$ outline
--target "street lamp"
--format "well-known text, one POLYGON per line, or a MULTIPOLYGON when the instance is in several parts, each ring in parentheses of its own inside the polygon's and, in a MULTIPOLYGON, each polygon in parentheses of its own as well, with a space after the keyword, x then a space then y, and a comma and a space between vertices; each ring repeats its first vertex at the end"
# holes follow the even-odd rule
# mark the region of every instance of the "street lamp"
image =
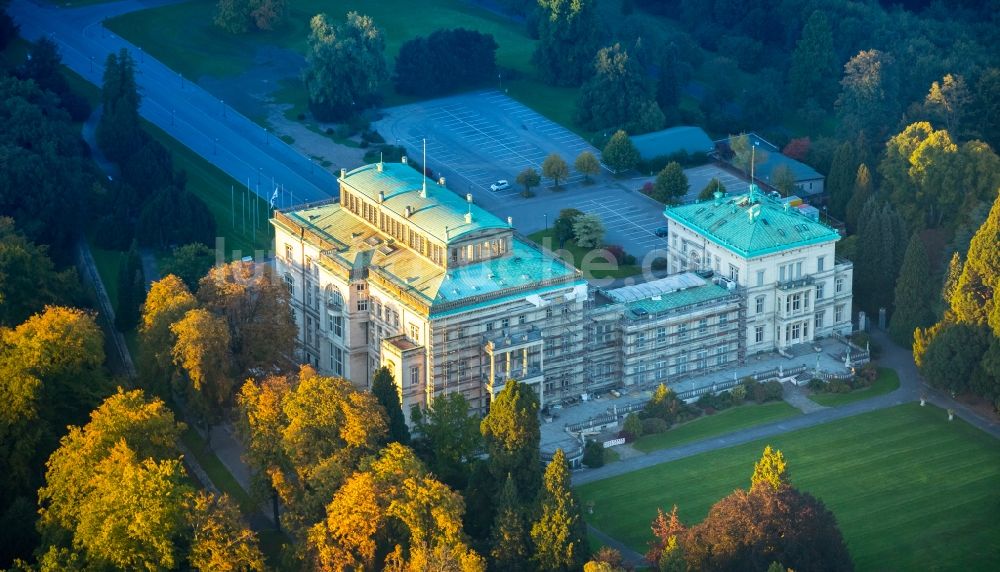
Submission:
POLYGON ((268 144, 268 128, 264 127, 265 143, 266 144, 268 144))

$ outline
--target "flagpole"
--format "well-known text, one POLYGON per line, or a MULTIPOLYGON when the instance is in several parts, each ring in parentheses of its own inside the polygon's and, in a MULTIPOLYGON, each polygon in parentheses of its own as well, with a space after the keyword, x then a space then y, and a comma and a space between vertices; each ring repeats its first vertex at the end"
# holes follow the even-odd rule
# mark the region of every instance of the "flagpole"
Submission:
POLYGON ((232 228, 235 229, 235 221, 234 200, 234 187, 235 186, 231 185, 231 206, 232 228))

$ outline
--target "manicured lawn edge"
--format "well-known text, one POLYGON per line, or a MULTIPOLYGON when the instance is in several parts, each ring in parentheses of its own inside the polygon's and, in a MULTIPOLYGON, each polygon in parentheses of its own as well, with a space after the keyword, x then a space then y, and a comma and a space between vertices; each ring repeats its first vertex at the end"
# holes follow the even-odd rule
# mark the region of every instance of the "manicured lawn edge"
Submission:
POLYGON ((870 387, 849 392, 844 394, 830 393, 815 393, 809 396, 812 401, 824 406, 835 407, 893 392, 900 387, 898 373, 890 368, 879 368, 877 378, 870 387))
POLYGON ((757 425, 776 421, 802 415, 798 409, 782 401, 762 404, 750 403, 720 411, 711 415, 704 415, 698 418, 676 426, 663 433, 644 436, 636 440, 632 445, 635 449, 646 452, 672 447, 725 434, 757 425))

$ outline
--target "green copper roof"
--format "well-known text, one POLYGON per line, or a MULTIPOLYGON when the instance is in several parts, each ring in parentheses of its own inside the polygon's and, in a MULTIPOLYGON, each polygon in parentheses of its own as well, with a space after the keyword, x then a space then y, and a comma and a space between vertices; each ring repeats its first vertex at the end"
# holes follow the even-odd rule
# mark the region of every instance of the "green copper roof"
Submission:
MULTIPOLYGON (((522 297, 548 289, 554 281, 564 284, 586 283, 575 269, 517 236, 513 238, 512 251, 505 256, 477 263, 444 269, 400 244, 389 244, 389 239, 337 204, 333 203, 283 213, 297 224, 342 247, 322 253, 324 257, 346 268, 365 266, 419 298, 432 308, 455 302, 479 303, 507 291, 522 297)), ((463 311, 469 308, 463 304, 457 311, 463 311)), ((272 224, 281 224, 275 219, 272 224)))
POLYGON ((733 296, 733 292, 723 287, 709 282, 703 285, 627 303, 626 307, 634 314, 645 313, 655 315, 667 311, 717 299, 733 296))
POLYGON ((404 218, 407 205, 411 208, 410 223, 445 243, 453 242, 469 232, 487 229, 500 229, 509 227, 506 222, 474 204, 471 205, 472 223, 465 222, 470 206, 465 199, 446 187, 424 177, 410 166, 400 163, 382 163, 382 170, 378 171, 378 164, 366 165, 348 172, 340 181, 375 203, 379 203, 379 192, 383 193, 382 208, 404 218), (426 181, 426 197, 419 196, 426 181))
POLYGON ((837 231, 802 214, 797 209, 788 207, 762 194, 752 184, 750 193, 731 197, 720 201, 710 200, 705 202, 676 206, 666 206, 664 213, 665 217, 691 228, 712 241, 746 258, 754 257, 803 246, 839 240, 840 236, 837 231))

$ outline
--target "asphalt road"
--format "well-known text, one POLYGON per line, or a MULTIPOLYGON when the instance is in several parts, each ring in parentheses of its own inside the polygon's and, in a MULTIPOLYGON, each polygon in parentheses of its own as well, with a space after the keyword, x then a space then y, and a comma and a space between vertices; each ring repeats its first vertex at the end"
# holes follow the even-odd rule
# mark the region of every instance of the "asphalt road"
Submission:
POLYGON ((328 199, 337 194, 336 176, 301 154, 191 81, 103 27, 103 20, 129 12, 172 3, 177 0, 131 0, 74 8, 60 8, 27 0, 13 0, 7 10, 19 25, 22 37, 33 41, 47 35, 59 46, 64 64, 95 85, 100 85, 106 56, 123 48, 130 51, 136 63, 137 80, 142 96, 141 115, 204 158, 267 199, 273 194, 272 180, 285 190, 276 207, 328 199))

